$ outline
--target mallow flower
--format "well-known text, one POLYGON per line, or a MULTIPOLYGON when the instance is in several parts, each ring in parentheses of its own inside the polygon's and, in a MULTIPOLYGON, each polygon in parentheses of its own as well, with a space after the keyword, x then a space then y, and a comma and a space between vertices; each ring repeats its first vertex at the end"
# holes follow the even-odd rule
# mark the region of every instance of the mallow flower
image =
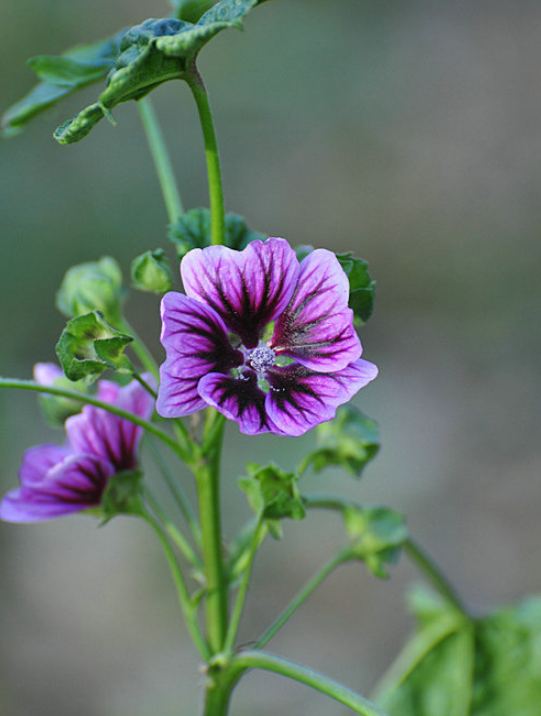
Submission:
POLYGON ((186 295, 171 291, 163 297, 161 308, 162 322, 161 340, 167 354, 160 371, 161 379, 156 411, 165 418, 180 417, 211 406, 238 423, 241 431, 247 434, 271 433, 296 436, 334 417, 337 408, 378 375, 376 366, 361 358, 362 347, 353 325, 353 311, 348 307, 349 282, 335 255, 326 249, 315 249, 299 263, 294 251, 283 238, 270 238, 265 241, 255 240, 240 252, 220 245, 189 251, 181 262, 181 275, 186 295))
MULTIPOLYGON (((99 506, 104 492, 112 476, 119 473, 137 469, 137 452, 143 429, 128 420, 112 414, 101 408, 86 404, 81 412, 68 418, 65 423, 67 441, 62 445, 46 444, 33 447, 25 452, 19 473, 20 487, 8 492, 0 504, 0 519, 12 522, 40 522, 99 506)), ((150 418, 154 408, 154 399, 136 380, 123 387, 109 381, 103 380, 98 383, 97 399, 114 405, 144 419, 150 418)), ((56 373, 56 367, 42 365, 36 373, 45 385, 56 373)), ((153 384, 152 376, 144 375, 146 382, 153 384)))

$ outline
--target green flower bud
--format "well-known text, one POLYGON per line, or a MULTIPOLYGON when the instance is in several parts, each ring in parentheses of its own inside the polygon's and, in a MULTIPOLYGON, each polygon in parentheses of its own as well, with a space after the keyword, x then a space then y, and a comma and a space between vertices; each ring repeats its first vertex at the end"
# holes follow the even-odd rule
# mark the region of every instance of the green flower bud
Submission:
POLYGON ((132 286, 138 290, 160 294, 164 293, 172 289, 173 281, 172 274, 169 262, 162 249, 158 249, 154 251, 148 251, 142 254, 133 260, 131 267, 131 272, 132 286))
POLYGON ((118 264, 112 257, 102 257, 99 261, 83 263, 72 267, 66 273, 56 297, 56 306, 67 318, 73 318, 96 310, 100 311, 108 322, 113 324, 120 319, 120 312, 124 291, 122 287, 122 275, 118 264))

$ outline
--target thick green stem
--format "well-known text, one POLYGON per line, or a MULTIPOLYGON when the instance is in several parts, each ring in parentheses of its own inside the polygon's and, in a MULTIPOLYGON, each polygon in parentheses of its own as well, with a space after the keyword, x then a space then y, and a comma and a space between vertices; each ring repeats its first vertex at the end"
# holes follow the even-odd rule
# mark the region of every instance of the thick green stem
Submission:
POLYGON ((436 564, 428 555, 420 545, 410 538, 404 544, 404 549, 415 563, 423 572, 444 598, 454 605, 457 610, 467 617, 468 617, 467 611, 456 591, 452 585, 436 564))
POLYGON ((351 550, 345 549, 338 554, 318 572, 290 603, 256 643, 254 648, 259 649, 265 646, 285 624, 294 613, 306 600, 322 581, 337 567, 352 558, 351 550))
MULTIPOLYGON (((199 509, 206 580, 206 602, 207 640, 211 653, 215 654, 222 650, 226 636, 228 619, 228 587, 226 578, 222 548, 220 497, 220 463, 224 421, 220 415, 222 429, 215 433, 215 441, 203 450, 199 463, 194 469, 198 493, 199 509)), ((209 408, 206 420, 210 422, 217 418, 209 408)))
POLYGON ((230 668, 231 672, 242 672, 247 669, 256 668, 276 673, 295 680, 312 688, 347 706, 353 711, 364 716, 389 716, 383 710, 365 698, 331 679, 308 668, 271 654, 257 651, 244 651, 233 657, 230 668))
POLYGON ((170 224, 177 221, 183 213, 183 207, 168 151, 150 98, 146 97, 138 102, 140 114, 160 184, 170 224))
POLYGON ((172 437, 152 423, 141 418, 110 403, 106 403, 90 396, 76 391, 48 386, 43 386, 32 381, 4 378, 0 378, 0 388, 19 389, 54 395, 67 398, 97 407, 127 420, 143 428, 169 446, 183 461, 188 462, 191 460, 191 455, 187 454, 183 448, 172 437))
POLYGON ((216 245, 225 244, 225 211, 219 155, 217 141, 208 95, 203 81, 194 65, 191 72, 186 78, 196 103, 202 128, 207 166, 211 220, 211 244, 216 245))
POLYGON ((193 607, 183 577, 171 546, 168 541, 166 536, 157 522, 147 514, 144 516, 146 520, 156 533, 161 543, 165 553, 177 591, 180 605, 182 611, 190 634, 203 659, 206 661, 211 657, 207 646, 198 626, 193 607))

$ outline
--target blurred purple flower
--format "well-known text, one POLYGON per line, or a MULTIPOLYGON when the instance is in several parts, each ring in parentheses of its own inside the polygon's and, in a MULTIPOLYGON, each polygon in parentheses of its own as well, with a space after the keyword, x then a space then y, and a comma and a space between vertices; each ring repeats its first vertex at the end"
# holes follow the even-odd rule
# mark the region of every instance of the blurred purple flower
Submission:
POLYGON ((162 417, 180 417, 211 406, 239 424, 241 431, 247 434, 270 432, 285 435, 301 435, 319 423, 333 419, 337 408, 378 375, 376 366, 360 358, 363 349, 353 326, 353 311, 348 307, 349 281, 334 254, 324 249, 313 250, 300 264, 293 250, 284 239, 270 238, 264 242, 254 241, 241 252, 220 246, 192 250, 183 259, 180 271, 187 296, 174 292, 167 293, 162 300, 162 341, 167 357, 161 368, 161 382, 156 409, 162 417))
MULTIPOLYGON (((137 465, 137 449, 143 430, 131 422, 94 406, 86 405, 79 414, 69 417, 65 424, 67 440, 64 446, 49 444, 36 446, 25 452, 19 474, 21 486, 9 492, 0 503, 0 518, 10 522, 39 522, 98 506, 110 478, 118 473, 135 469, 137 465)), ((112 404, 144 419, 150 418, 154 407, 154 400, 136 380, 124 387, 112 382, 103 380, 99 383, 97 399, 112 404)), ((38 381, 46 385, 59 369, 49 364, 42 364, 35 374, 38 381)), ((145 380, 153 385, 153 377, 145 375, 145 380)))

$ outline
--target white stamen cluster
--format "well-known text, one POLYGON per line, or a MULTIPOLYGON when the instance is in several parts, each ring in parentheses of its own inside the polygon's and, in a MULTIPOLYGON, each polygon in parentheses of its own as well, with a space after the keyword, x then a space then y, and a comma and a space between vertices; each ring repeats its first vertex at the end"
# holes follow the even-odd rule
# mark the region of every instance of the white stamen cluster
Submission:
POLYGON ((261 372, 275 365, 276 361, 276 355, 274 350, 267 346, 259 346, 250 352, 248 359, 250 364, 256 371, 261 372))

